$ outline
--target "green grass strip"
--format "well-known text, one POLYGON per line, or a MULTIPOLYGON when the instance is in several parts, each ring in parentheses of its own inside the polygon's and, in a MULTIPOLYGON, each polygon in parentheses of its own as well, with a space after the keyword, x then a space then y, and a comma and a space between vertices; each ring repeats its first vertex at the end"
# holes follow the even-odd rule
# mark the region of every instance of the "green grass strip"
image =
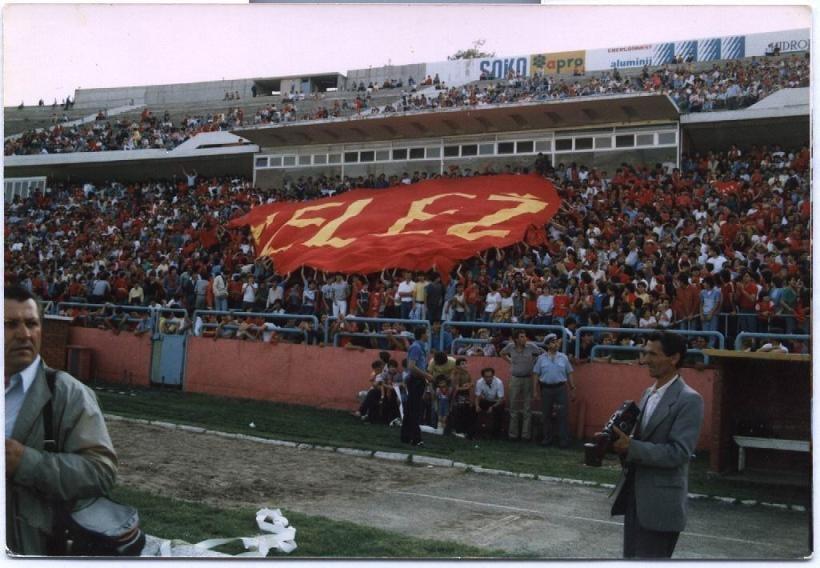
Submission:
MULTIPOLYGON (((296 530, 297 549, 288 555, 274 550, 268 556, 343 558, 482 558, 511 557, 511 553, 495 549, 483 549, 451 542, 414 538, 371 527, 283 510, 282 513, 296 530)), ((142 529, 148 534, 165 539, 180 539, 193 544, 211 538, 253 537, 262 533, 255 524, 256 510, 248 508, 226 509, 174 499, 119 485, 113 492, 113 499, 135 506, 139 510, 142 529)), ((236 554, 245 551, 240 542, 235 542, 216 549, 221 552, 236 554)))
MULTIPOLYGON (((609 457, 600 468, 584 466, 583 442, 575 442, 569 449, 543 448, 534 443, 512 442, 505 440, 480 440, 476 442, 456 437, 422 434, 426 445, 422 450, 400 443, 398 428, 363 423, 348 412, 253 400, 235 399, 169 390, 102 387, 95 391, 105 412, 130 417, 200 426, 214 430, 320 445, 392 452, 411 452, 493 469, 613 484, 617 482, 620 470, 617 460, 609 457)), ((754 484, 718 478, 709 473, 709 453, 699 452, 690 465, 690 492, 778 503, 809 505, 811 492, 808 488, 754 484)))

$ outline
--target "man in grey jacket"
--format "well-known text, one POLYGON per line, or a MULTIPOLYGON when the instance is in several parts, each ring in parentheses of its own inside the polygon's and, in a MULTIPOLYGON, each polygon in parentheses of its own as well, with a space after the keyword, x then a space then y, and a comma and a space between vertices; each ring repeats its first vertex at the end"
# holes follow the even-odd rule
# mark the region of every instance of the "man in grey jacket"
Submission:
POLYGON ((618 437, 613 448, 621 456, 624 467, 621 478, 613 493, 616 497, 611 511, 613 515, 625 515, 623 553, 625 558, 670 558, 687 519, 688 464, 697 442, 703 420, 704 404, 701 395, 685 384, 678 371, 686 355, 686 342, 681 336, 669 333, 657 333, 649 336, 643 357, 655 384, 644 392, 640 403, 641 413, 631 436, 615 428, 618 437))
POLYGON ((57 507, 70 505, 76 500, 104 496, 114 484, 117 468, 117 458, 93 391, 66 373, 57 371, 53 398, 46 379, 47 368, 39 354, 42 340, 41 318, 35 297, 23 287, 6 287, 4 292, 5 360, 5 397, 6 537, 7 548, 12 554, 29 555, 46 555, 54 552, 52 535, 57 507), (43 411, 50 398, 53 413, 52 426, 57 452, 46 451, 43 411))

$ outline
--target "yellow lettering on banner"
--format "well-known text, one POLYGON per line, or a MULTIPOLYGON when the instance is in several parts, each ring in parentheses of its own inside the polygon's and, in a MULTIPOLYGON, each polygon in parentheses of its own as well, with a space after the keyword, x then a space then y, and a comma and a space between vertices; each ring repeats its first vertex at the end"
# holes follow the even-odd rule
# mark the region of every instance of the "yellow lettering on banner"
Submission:
POLYGON ((259 243, 259 240, 264 230, 271 224, 274 219, 278 214, 277 212, 266 217, 264 221, 252 227, 251 231, 254 242, 259 243))
POLYGON ((412 221, 426 221, 434 218, 440 215, 450 215, 457 212, 459 209, 452 209, 433 214, 425 211, 427 206, 444 197, 453 196, 469 199, 474 199, 475 195, 460 193, 446 193, 411 202, 407 215, 399 219, 390 227, 386 233, 377 234, 374 236, 394 236, 402 234, 430 234, 432 230, 403 231, 412 221))
POLYGON ((343 214, 325 225, 309 240, 304 243, 305 246, 314 247, 329 246, 335 248, 342 248, 356 240, 354 238, 344 239, 333 236, 340 226, 350 219, 359 215, 368 204, 373 201, 373 197, 352 202, 343 214))
POLYGON ((517 202, 518 206, 502 209, 477 221, 458 224, 452 226, 448 229, 447 234, 457 236, 469 241, 473 241, 485 237, 504 237, 509 234, 510 230, 488 230, 472 232, 478 227, 491 227, 502 223, 517 216, 539 212, 546 208, 548 204, 535 196, 528 194, 521 195, 514 193, 497 195, 492 193, 488 198, 489 201, 508 201, 517 202))
POLYGON ((343 206, 344 203, 337 202, 335 203, 329 203, 305 207, 295 211, 289 220, 282 225, 271 238, 265 246, 259 256, 274 254, 287 250, 292 247, 292 243, 277 249, 272 248, 272 243, 281 230, 288 226, 302 228, 313 225, 320 226, 327 221, 324 217, 314 217, 302 219, 302 215, 312 212, 330 208, 343 206))

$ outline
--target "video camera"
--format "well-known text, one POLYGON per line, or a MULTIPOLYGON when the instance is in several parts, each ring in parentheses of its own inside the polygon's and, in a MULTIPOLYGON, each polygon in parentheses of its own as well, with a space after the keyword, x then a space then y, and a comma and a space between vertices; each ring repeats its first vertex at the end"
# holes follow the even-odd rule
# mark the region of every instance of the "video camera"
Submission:
POLYGON ((637 421, 640 414, 640 409, 636 403, 631 400, 626 400, 612 415, 602 430, 594 434, 593 441, 585 444, 585 464, 589 466, 598 467, 602 465, 603 458, 607 452, 611 450, 614 442, 618 437, 613 428, 616 427, 628 435, 633 429, 637 421))

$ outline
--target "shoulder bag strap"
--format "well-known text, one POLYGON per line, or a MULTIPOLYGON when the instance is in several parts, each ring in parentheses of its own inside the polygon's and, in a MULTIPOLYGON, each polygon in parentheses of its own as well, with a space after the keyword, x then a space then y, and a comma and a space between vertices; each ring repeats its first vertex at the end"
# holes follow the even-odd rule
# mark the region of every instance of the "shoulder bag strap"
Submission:
POLYGON ((56 370, 47 368, 45 372, 47 382, 51 396, 44 407, 43 411, 44 431, 44 450, 50 452, 58 452, 57 440, 54 435, 53 422, 53 406, 52 402, 55 394, 55 386, 57 374, 56 370))

